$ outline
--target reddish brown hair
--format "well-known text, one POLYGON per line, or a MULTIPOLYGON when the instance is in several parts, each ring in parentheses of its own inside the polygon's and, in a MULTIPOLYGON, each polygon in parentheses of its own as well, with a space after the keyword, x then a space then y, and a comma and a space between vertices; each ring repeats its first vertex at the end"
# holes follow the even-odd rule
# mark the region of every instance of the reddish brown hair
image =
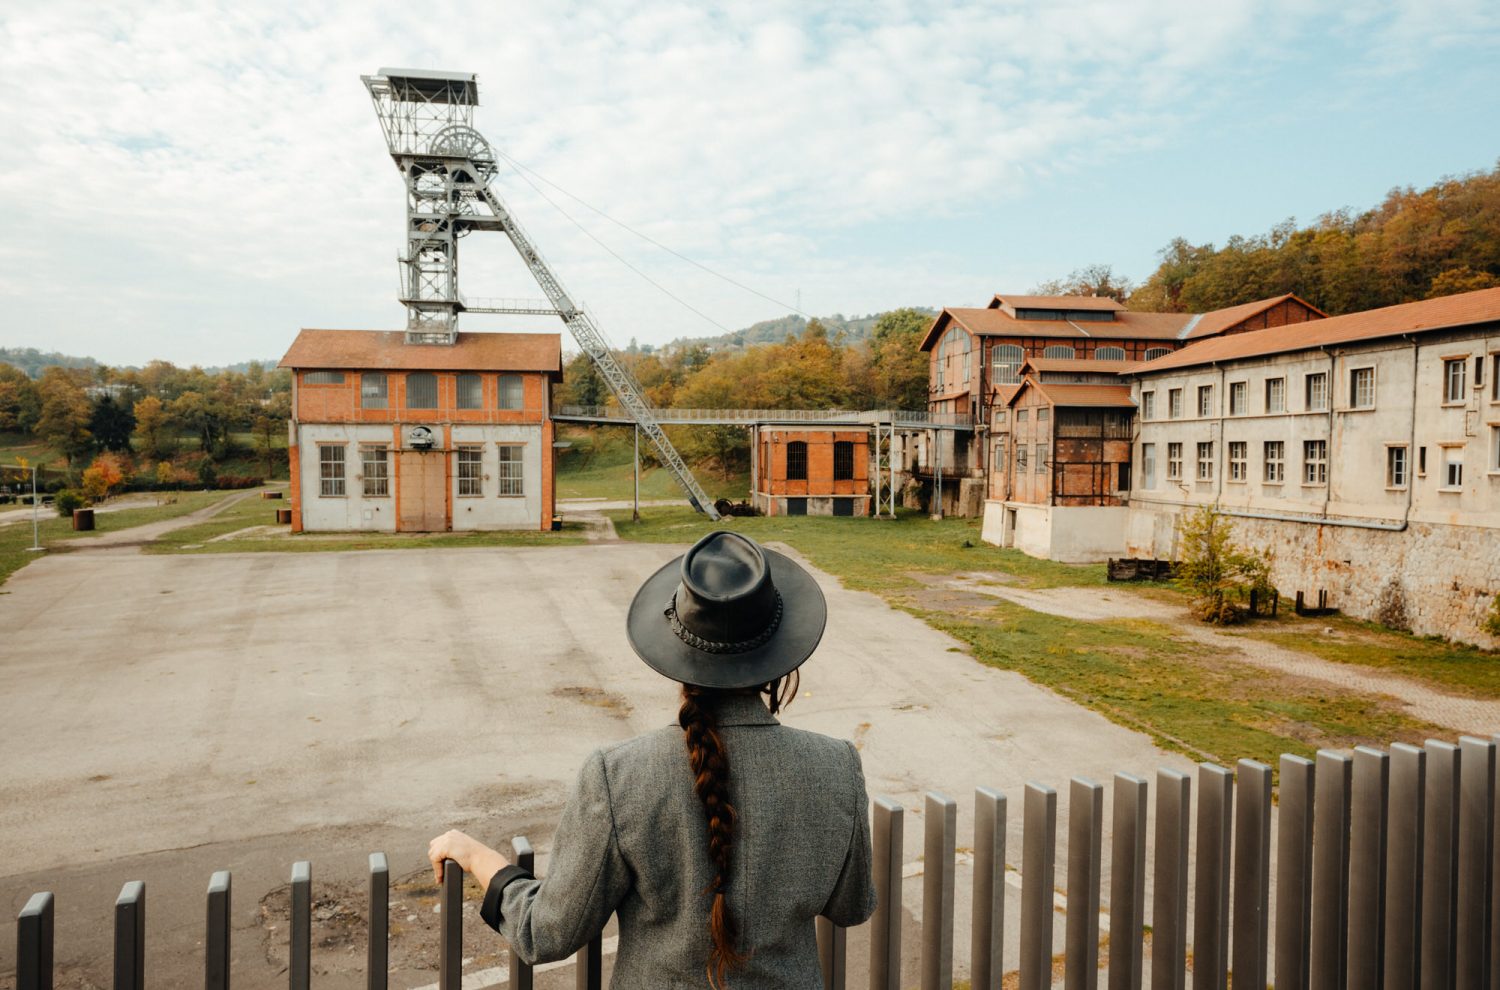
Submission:
MULTIPOLYGON (((684 732, 690 765, 694 775, 694 790, 704 807, 708 831, 708 852, 716 874, 705 892, 712 895, 708 924, 711 942, 707 971, 710 986, 718 990, 726 987, 728 970, 742 966, 749 956, 737 947, 737 927, 728 907, 726 894, 731 868, 736 812, 729 799, 729 755, 720 734, 713 702, 726 693, 684 684, 678 721, 684 732)), ((799 678, 797 671, 754 690, 765 696, 768 708, 774 714, 791 701, 797 690, 799 678)))

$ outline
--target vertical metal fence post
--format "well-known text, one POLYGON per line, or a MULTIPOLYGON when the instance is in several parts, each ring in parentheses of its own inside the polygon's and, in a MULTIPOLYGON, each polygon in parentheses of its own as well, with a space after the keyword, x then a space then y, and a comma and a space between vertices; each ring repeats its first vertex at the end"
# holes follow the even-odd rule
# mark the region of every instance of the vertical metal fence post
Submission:
POLYGON ((1420 986, 1423 990, 1456 987, 1454 924, 1457 872, 1458 815, 1460 780, 1460 751, 1454 745, 1430 739, 1426 744, 1427 766, 1423 860, 1422 915, 1420 969, 1420 986))
POLYGON ((597 931, 575 956, 575 990, 602 990, 602 935, 597 931))
POLYGON ((870 929, 870 990, 901 990, 902 880, 904 827, 904 807, 884 797, 876 797, 872 804, 872 848, 877 905, 870 929))
POLYGON ((389 878, 389 868, 385 854, 376 852, 369 855, 369 900, 367 930, 367 990, 388 990, 389 878))
POLYGON ((311 918, 311 870, 309 861, 298 861, 293 864, 291 875, 291 915, 289 935, 289 963, 288 974, 290 990, 310 990, 311 918))
POLYGON ((1492 837, 1496 755, 1495 742, 1465 736, 1460 739, 1461 761, 1460 807, 1458 827, 1456 913, 1456 986, 1487 988, 1493 963, 1489 955, 1489 883, 1493 857, 1492 837))
POLYGON ((1227 986, 1232 815, 1233 811, 1233 776, 1227 769, 1204 762, 1198 766, 1199 790, 1196 841, 1196 866, 1194 904, 1192 987, 1196 990, 1224 990, 1227 986))
POLYGON ((1073 778, 1070 782, 1070 799, 1068 829, 1067 907, 1065 919, 1065 962, 1064 981, 1066 990, 1095 990, 1098 983, 1099 915, 1102 862, 1102 828, 1104 793, 1102 785, 1084 778, 1073 778))
POLYGON ((1110 882, 1110 930, 1108 964, 1108 990, 1141 990, 1143 969, 1143 939, 1148 785, 1146 781, 1124 773, 1117 773, 1114 778, 1111 875, 1110 882))
POLYGON ((461 990, 462 956, 462 937, 463 871, 457 862, 445 859, 440 894, 440 933, 439 990, 461 990))
POLYGON ((54 973, 54 899, 50 891, 32 894, 17 918, 17 951, 16 984, 17 990, 52 990, 54 973))
POLYGON ((1183 990, 1185 983, 1188 886, 1188 854, 1191 802, 1191 780, 1186 774, 1161 768, 1157 774, 1157 784, 1151 954, 1152 990, 1183 990))
POLYGON ((1361 745, 1354 750, 1351 789, 1349 890, 1347 924, 1347 986, 1356 990, 1379 990, 1383 986, 1384 940, 1384 906, 1386 881, 1387 809, 1389 782, 1389 759, 1384 752, 1361 745))
POLYGON ((921 984, 922 990, 951 990, 953 969, 954 885, 957 804, 954 800, 937 792, 927 792, 925 804, 921 984))
POLYGON ((974 857, 970 968, 971 987, 975 990, 1000 990, 1003 972, 1006 826, 1006 797, 999 792, 981 786, 975 791, 974 857))
MULTIPOLYGON (((1491 825, 1492 823, 1489 919, 1490 976, 1487 990, 1500 990, 1500 766, 1497 766, 1497 777, 1491 811, 1491 825)), ((1490 740, 1500 748, 1500 734, 1490 740)))
MULTIPOLYGON (((510 990, 533 990, 534 973, 531 966, 521 961, 512 948, 509 953, 510 959, 510 990)), ((526 837, 519 836, 512 839, 512 862, 519 867, 534 874, 535 870, 534 850, 526 837)))
POLYGON ((1277 908, 1275 926, 1275 987, 1279 990, 1310 990, 1309 972, 1314 794, 1315 773, 1312 761, 1292 755, 1282 755, 1280 765, 1281 770, 1278 821, 1277 874, 1277 908))
POLYGON ((1384 987, 1388 990, 1416 990, 1420 971, 1420 944, 1426 781, 1426 752, 1416 747, 1398 743, 1390 747, 1391 758, 1387 826, 1387 872, 1384 953, 1384 987))
POLYGON ((145 887, 142 881, 131 881, 124 884, 116 902, 115 911, 114 968, 114 990, 144 990, 144 976, 145 887))
POLYGON ((1020 945, 1020 990, 1048 990, 1052 986, 1051 969, 1053 934, 1055 858, 1057 802, 1055 789, 1036 783, 1027 783, 1024 804, 1020 945))
POLYGON ((205 990, 230 990, 231 874, 227 871, 219 871, 212 874, 207 890, 205 951, 205 990))
POLYGON ((1317 752, 1314 806, 1313 882, 1309 973, 1312 987, 1341 988, 1345 980, 1348 859, 1349 809, 1352 761, 1341 754, 1325 750, 1317 752))
POLYGON ((1234 980, 1240 986, 1263 987, 1267 984, 1272 776, 1271 767, 1246 758, 1237 764, 1234 841, 1233 882, 1233 933, 1231 963, 1234 980))
POLYGON ((825 917, 819 916, 815 921, 816 935, 824 990, 845 990, 847 979, 847 932, 845 928, 835 925, 825 917))

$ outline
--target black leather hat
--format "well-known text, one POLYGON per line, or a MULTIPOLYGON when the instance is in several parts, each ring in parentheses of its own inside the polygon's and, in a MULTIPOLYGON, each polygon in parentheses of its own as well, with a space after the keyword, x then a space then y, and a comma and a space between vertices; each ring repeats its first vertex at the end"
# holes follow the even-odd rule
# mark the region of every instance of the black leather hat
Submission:
POLYGON ((735 532, 717 531, 704 536, 685 554, 669 563, 647 579, 634 598, 626 622, 631 646, 648 665, 673 681, 720 690, 746 688, 768 683, 800 666, 815 649, 826 625, 826 601, 814 579, 795 562, 735 532))

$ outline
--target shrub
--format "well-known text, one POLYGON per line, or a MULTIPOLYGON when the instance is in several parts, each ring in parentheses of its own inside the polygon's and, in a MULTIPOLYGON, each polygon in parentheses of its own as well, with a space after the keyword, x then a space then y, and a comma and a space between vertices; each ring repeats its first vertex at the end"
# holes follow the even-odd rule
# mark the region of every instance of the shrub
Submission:
POLYGON ((82 487, 84 494, 92 501, 101 501, 122 488, 128 476, 127 465, 118 455, 106 452, 98 455, 90 466, 83 472, 82 487))
POLYGON ((1212 506, 1205 506, 1180 522, 1181 547, 1175 582, 1192 596, 1192 613, 1203 621, 1215 624, 1232 624, 1244 618, 1246 610, 1241 603, 1253 589, 1261 598, 1275 591, 1270 579, 1271 560, 1267 555, 1234 545, 1232 524, 1212 506))
POLYGON ((1486 619, 1484 625, 1485 630, 1492 635, 1500 636, 1500 594, 1497 594, 1491 603, 1490 614, 1486 619))
POLYGON ((66 518, 71 517, 75 509, 84 508, 89 504, 83 493, 73 489, 66 489, 57 493, 55 501, 55 507, 59 516, 66 518))
POLYGON ((228 474, 219 474, 217 478, 217 487, 224 489, 238 489, 258 487, 264 483, 264 479, 252 476, 228 474))

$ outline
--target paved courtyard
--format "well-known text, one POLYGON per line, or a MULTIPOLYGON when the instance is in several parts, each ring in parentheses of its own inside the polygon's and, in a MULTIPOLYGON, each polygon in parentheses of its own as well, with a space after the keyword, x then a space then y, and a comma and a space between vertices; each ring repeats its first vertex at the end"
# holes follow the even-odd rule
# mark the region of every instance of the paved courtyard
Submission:
MULTIPOLYGON (((673 721, 674 689, 636 660, 624 637, 624 613, 639 582, 681 548, 614 543, 572 547, 148 556, 128 547, 69 553, 37 561, 15 576, 0 593, 0 901, 14 914, 35 889, 58 892, 58 961, 77 986, 107 983, 110 905, 124 879, 147 880, 152 982, 184 986, 200 968, 203 890, 212 869, 234 870, 236 986, 279 986, 276 917, 260 903, 285 880, 292 859, 312 859, 315 884, 358 889, 369 850, 389 853, 393 879, 421 870, 427 837, 454 824, 501 844, 523 831, 545 852, 566 789, 590 749, 673 721)), ((1065 813, 1067 777, 1080 773, 1107 784, 1116 769, 1149 777, 1157 766, 1187 767, 1186 761, 1012 673, 985 668, 922 622, 819 573, 831 610, 825 643, 805 669, 801 695, 784 717, 791 724, 853 739, 861 746, 871 794, 892 797, 907 807, 907 873, 921 873, 921 794, 937 788, 960 800, 958 846, 968 846, 974 786, 995 786, 1011 796, 1010 862, 1019 863, 1020 798, 1025 780, 1057 785, 1065 813)), ((313 955, 324 986, 362 986, 363 942, 313 955)), ((959 872, 957 955, 967 957, 967 876, 959 872)), ((14 967, 13 938, 0 939, 0 987, 14 967)), ((398 971, 392 986, 421 986, 435 974, 398 971)), ((908 880, 904 900, 914 917, 920 915, 920 881, 908 880)), ((861 933, 851 933, 851 962, 863 968, 861 933)), ((1011 904, 1009 965, 1014 965, 1015 903, 1011 904)), ((1059 849, 1057 883, 1067 875, 1059 849)))

